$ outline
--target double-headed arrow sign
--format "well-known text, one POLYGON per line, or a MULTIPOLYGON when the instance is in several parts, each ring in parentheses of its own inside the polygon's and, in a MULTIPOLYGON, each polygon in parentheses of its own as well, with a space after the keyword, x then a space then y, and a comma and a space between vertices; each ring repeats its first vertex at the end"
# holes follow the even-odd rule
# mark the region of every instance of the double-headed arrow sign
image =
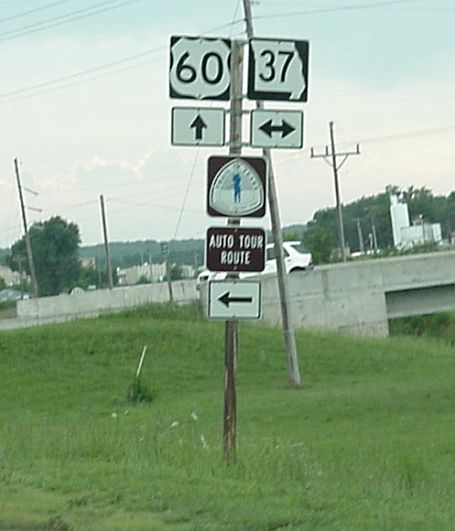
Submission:
POLYGON ((281 132, 281 138, 284 138, 294 131, 295 131, 295 128, 283 119, 280 125, 273 125, 272 118, 260 126, 259 129, 263 131, 270 138, 272 137, 273 133, 277 132, 281 132))
POLYGON ((259 109, 251 112, 251 119, 250 137, 251 147, 300 149, 303 145, 303 113, 300 111, 274 111, 259 109))

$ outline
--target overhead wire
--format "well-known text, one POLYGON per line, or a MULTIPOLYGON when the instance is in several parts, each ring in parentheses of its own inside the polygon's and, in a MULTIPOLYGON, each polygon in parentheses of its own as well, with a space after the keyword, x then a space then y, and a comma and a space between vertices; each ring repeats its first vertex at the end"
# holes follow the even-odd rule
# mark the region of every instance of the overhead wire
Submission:
POLYGON ((279 18, 292 17, 302 15, 307 15, 327 13, 357 10, 363 10, 381 7, 392 6, 418 2, 423 0, 384 0, 375 2, 356 4, 352 4, 334 7, 321 7, 309 9, 290 12, 280 12, 271 14, 257 15, 253 17, 256 20, 260 20, 274 18, 279 18))
MULTIPOLYGON (((90 81, 95 78, 84 79, 77 79, 112 67, 118 65, 164 50, 168 46, 163 46, 155 49, 150 50, 96 67, 72 74, 67 76, 14 91, 8 93, 0 94, 0 98, 11 99, 16 91, 16 96, 27 97, 34 95, 28 93, 39 90, 40 92, 35 95, 40 95, 46 93, 51 90, 56 90, 73 86, 90 81), (53 84, 63 83, 65 81, 71 82, 61 87, 52 87, 53 84)), ((342 6, 335 8, 323 8, 311 10, 311 13, 318 13, 347 10, 352 9, 364 9, 373 7, 386 6, 415 2, 417 0, 406 0, 396 1, 377 2, 366 4, 358 4, 347 6, 342 6)), ((253 17, 256 19, 276 17, 296 16, 298 14, 310 14, 310 11, 300 11, 292 13, 280 13, 273 15, 266 15, 253 17)), ((231 27, 231 34, 234 25, 243 22, 243 18, 235 19, 236 14, 235 12, 234 19, 231 23, 218 26, 204 33, 211 33, 227 27, 231 27)), ((133 65, 111 72, 107 72, 95 77, 97 78, 111 75, 132 68, 137 68, 151 62, 149 61, 137 65, 133 65)), ((190 187, 192 177, 190 173, 190 180, 186 188, 184 204, 180 210, 178 225, 176 231, 177 234, 186 200, 190 187)), ((365 140, 361 142, 374 142, 396 137, 404 136, 399 134, 365 140)), ((434 132, 447 129, 446 127, 433 130, 419 131, 406 133, 406 137, 413 134, 422 134, 426 132, 434 132)), ((196 167, 196 159, 192 167, 196 167)), ((122 5, 125 4, 133 2, 123 2, 122 5)), ((235 10, 237 11, 240 0, 235 10)), ((121 7, 119 5, 111 8, 121 7)))
POLYGON ((39 7, 35 8, 12 15, 0 19, 0 24, 2 24, 33 14, 58 6, 73 0, 58 0, 39 7))
MULTIPOLYGON (((181 223, 186 206, 187 201, 196 169, 200 150, 199 146, 197 146, 192 168, 189 177, 187 185, 185 191, 176 226, 174 234, 174 239, 176 239, 181 223)), ((236 4, 235 10, 233 16, 230 26, 230 33, 232 33, 233 26, 236 24, 237 19, 236 19, 238 11, 240 4, 240 0, 238 0, 236 4)))
POLYGON ((9 32, 0 33, 0 42, 2 42, 34 33, 58 26, 66 24, 115 9, 134 3, 145 0, 123 0, 119 2, 119 0, 105 0, 105 1, 86 8, 80 9, 64 15, 60 15, 47 20, 31 24, 18 29, 7 31, 9 32))
MULTIPOLYGON (((150 55, 152 55, 168 49, 167 44, 162 46, 147 50, 131 56, 124 57, 118 60, 105 63, 89 69, 83 70, 57 78, 11 91, 0 93, 0 103, 22 101, 34 97, 43 95, 63 89, 68 88, 120 73, 151 64, 154 60, 158 60, 164 57, 164 55, 133 65, 128 66, 84 79, 78 79, 78 78, 106 70, 115 66, 129 62, 150 55), (66 81, 70 82, 62 85, 66 81)), ((209 30, 203 33, 210 33, 219 29, 230 27, 239 22, 243 22, 243 19, 239 19, 232 22, 209 30)))
POLYGON ((39 83, 26 87, 12 91, 0 93, 0 99, 9 98, 29 92, 38 89, 49 87, 49 86, 67 81, 83 76, 91 74, 122 64, 157 53, 167 48, 166 46, 160 46, 140 53, 124 57, 120 59, 103 64, 92 68, 86 69, 51 80, 39 83))
MULTIPOLYGON (((392 134, 388 135, 383 135, 375 137, 369 137, 362 139, 357 139, 354 141, 347 140, 347 141, 339 142, 340 147, 344 144, 349 145, 353 143, 366 144, 386 142, 388 141, 412 138, 417 136, 421 136, 444 133, 455 130, 455 125, 449 125, 437 128, 431 128, 392 134)), ((304 148, 301 152, 292 154, 285 157, 279 158, 276 162, 277 165, 281 165, 288 162, 310 154, 310 148, 304 148)), ((321 144, 313 147, 314 151, 326 149, 325 148, 327 144, 321 144)))
MULTIPOLYGON (((142 62, 138 64, 104 73, 98 76, 94 76, 79 80, 77 78, 82 77, 126 63, 167 49, 167 45, 165 45, 129 56, 84 70, 58 78, 15 90, 0 94, 0 99, 10 102, 19 101, 63 89, 68 88, 120 73, 150 64, 152 60, 142 62), (62 85, 66 81, 70 82, 62 85)), ((256 15, 254 19, 294 16, 301 14, 309 14, 324 13, 334 11, 357 9, 365 9, 375 7, 415 2, 421 0, 390 0, 386 1, 362 4, 355 4, 336 7, 320 8, 289 13, 280 12, 272 15, 256 15)), ((208 34, 221 29, 230 28, 231 34, 234 25, 245 22, 243 18, 236 18, 238 9, 240 2, 237 2, 233 20, 229 23, 217 26, 205 31, 204 34, 208 34)), ((117 2, 120 0, 109 0, 96 5, 100 6, 113 1, 117 2)), ((143 0, 129 0, 126 2, 122 2, 122 5, 143 0)), ((109 8, 121 7, 118 5, 109 8)), ((0 41, 2 36, 4 34, 0 34, 0 41)), ((95 6, 91 6, 91 10, 95 6)))

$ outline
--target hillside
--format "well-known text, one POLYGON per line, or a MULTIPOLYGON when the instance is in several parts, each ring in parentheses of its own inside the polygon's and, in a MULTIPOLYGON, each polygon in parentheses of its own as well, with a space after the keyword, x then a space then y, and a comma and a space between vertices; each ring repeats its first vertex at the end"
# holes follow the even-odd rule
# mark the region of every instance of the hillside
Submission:
MULTIPOLYGON (((122 242, 111 242, 109 247, 111 256, 111 262, 113 267, 128 267, 146 262, 151 258, 152 263, 163 263, 163 256, 161 250, 160 242, 153 240, 138 240, 140 241, 122 242)), ((193 264, 202 265, 204 256, 204 240, 200 239, 191 239, 187 240, 172 240, 167 242, 171 261, 180 264, 195 265, 193 264)), ((104 265, 105 255, 104 243, 91 246, 82 246, 80 250, 80 256, 83 258, 95 258, 100 266, 104 265)))
POLYGON ((281 333, 277 329, 241 323, 238 371, 238 464, 226 467, 222 457, 223 362, 223 323, 205 321, 193 307, 154 306, 120 315, 0 334, 1 409, 0 414, 0 529, 51 529, 81 531, 219 530, 326 529, 375 529, 452 530, 455 519, 455 471, 453 465, 455 442, 453 376, 455 372, 455 348, 434 340, 349 338, 333 334, 299 333, 297 338, 305 387, 292 390, 283 385, 286 375, 281 333), (137 404, 126 399, 143 345, 148 344, 142 379, 151 402, 137 404))

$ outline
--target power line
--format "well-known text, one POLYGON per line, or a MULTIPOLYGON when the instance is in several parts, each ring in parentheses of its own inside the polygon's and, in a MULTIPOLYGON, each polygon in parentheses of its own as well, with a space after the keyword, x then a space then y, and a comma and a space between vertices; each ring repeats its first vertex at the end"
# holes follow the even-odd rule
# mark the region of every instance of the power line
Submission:
MULTIPOLYGON (((75 86, 136 68, 148 65, 153 61, 150 60, 134 65, 119 69, 86 79, 78 80, 77 78, 101 71, 133 60, 160 52, 168 48, 167 44, 165 45, 114 61, 107 63, 85 70, 80 71, 37 84, 0 94, 0 99, 7 99, 9 104, 12 101, 22 101, 29 98, 47 94, 59 90, 75 86), (69 80, 77 80, 77 81, 55 87, 53 86, 69 80)), ((211 29, 204 32, 204 34, 226 28, 231 28, 238 23, 243 22, 243 19, 238 19, 228 23, 211 29)), ((161 59, 164 56, 160 56, 155 59, 161 59)))
MULTIPOLYGON (((70 19, 80 16, 82 17, 89 16, 97 13, 99 9, 108 7, 115 8, 112 4, 116 4, 122 0, 104 0, 97 4, 52 17, 20 27, 10 30, 0 34, 0 39, 20 33, 28 33, 28 31, 43 29, 43 26, 47 27, 54 24, 57 25, 70 19)), ((137 0, 128 0, 132 2, 137 0)))
POLYGON ((404 139, 417 136, 425 136, 423 135, 442 133, 454 130, 455 129, 455 125, 449 125, 436 128, 425 129, 405 132, 406 133, 399 133, 388 135, 367 138, 360 141, 363 143, 372 143, 384 141, 388 141, 396 139, 404 139))
MULTIPOLYGON (((189 177, 182 204, 180 210, 178 218, 174 235, 174 238, 176 238, 179 230, 184 211, 185 211, 186 204, 196 168, 199 155, 199 147, 198 147, 195 155, 192 168, 189 177)), ((238 19, 236 18, 240 6, 241 0, 238 0, 235 8, 232 20, 230 24, 230 34, 232 34, 232 30, 238 19)))
POLYGON ((21 28, 0 34, 0 42, 9 40, 17 37, 21 37, 26 35, 76 21, 134 3, 142 0, 125 0, 113 5, 112 4, 119 1, 117 0, 108 0, 98 4, 63 15, 25 26, 21 28))
POLYGON ((198 159, 199 152, 199 148, 198 146, 194 160, 192 169, 190 173, 182 204, 180 210, 178 218, 174 235, 174 239, 176 238, 179 230, 182 218, 185 208, 191 185, 195 172, 198 159))
POLYGON ((154 61, 150 60, 136 64, 138 65, 133 65, 101 74, 77 81, 54 87, 50 88, 40 91, 21 96, 16 97, 12 97, 11 99, 1 102, 0 101, 0 105, 5 104, 13 103, 26 100, 48 94, 71 88, 101 79, 107 77, 111 76, 145 66, 150 64, 154 61))
POLYGON ((303 15, 307 15, 328 13, 345 11, 360 10, 364 10, 381 7, 412 3, 417 2, 422 0, 388 0, 384 1, 379 1, 370 3, 358 4, 353 4, 336 7, 319 8, 290 12, 281 12, 265 15, 258 15, 253 18, 257 20, 261 19, 280 18, 291 17, 303 15))
MULTIPOLYGON (((39 89, 48 87, 57 84, 101 71, 122 64, 159 52, 167 48, 167 46, 162 46, 153 49, 147 50, 143 52, 113 61, 88 69, 83 70, 57 78, 12 91, 0 94, 0 99, 10 98, 39 89)), ((148 63, 142 63, 136 66, 141 66, 144 64, 149 64, 148 63)))
POLYGON ((45 5, 40 7, 25 11, 7 17, 0 20, 0 24, 2 24, 33 14, 49 9, 68 2, 73 0, 60 0, 45 5))
MULTIPOLYGON (((410 138, 434 134, 450 132, 455 129, 455 125, 442 126, 443 127, 410 131, 403 133, 399 133, 374 137, 364 138, 360 138, 359 142, 363 144, 370 143, 377 143, 410 138)), ((287 156, 280 159, 277 164, 281 165, 287 162, 301 157, 302 153, 296 153, 287 156)), ((324 149, 325 145, 313 146, 312 150, 324 149)), ((307 154, 311 155, 311 148, 305 148, 303 151, 307 154)), ((343 142, 344 144, 348 142, 343 142)))

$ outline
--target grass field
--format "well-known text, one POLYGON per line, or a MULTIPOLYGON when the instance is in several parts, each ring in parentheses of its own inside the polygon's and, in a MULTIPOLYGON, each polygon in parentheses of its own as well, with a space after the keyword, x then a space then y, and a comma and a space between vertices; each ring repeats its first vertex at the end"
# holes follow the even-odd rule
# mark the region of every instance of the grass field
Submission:
POLYGON ((236 465, 225 466, 222 453, 223 365, 223 324, 204 321, 193 307, 177 308, 153 306, 129 313, 61 325, 0 333, 0 530, 113 531, 166 530, 453 530, 455 525, 455 347, 434 339, 418 338, 361 339, 332 334, 298 333, 303 388, 288 389, 280 330, 241 323, 237 386, 238 396, 238 448, 236 465), (149 403, 132 403, 127 397, 143 344, 149 345, 142 378, 153 399, 149 403))
POLYGON ((13 318, 17 316, 16 307, 16 302, 14 301, 3 301, 5 302, 0 302, 0 320, 13 318))

